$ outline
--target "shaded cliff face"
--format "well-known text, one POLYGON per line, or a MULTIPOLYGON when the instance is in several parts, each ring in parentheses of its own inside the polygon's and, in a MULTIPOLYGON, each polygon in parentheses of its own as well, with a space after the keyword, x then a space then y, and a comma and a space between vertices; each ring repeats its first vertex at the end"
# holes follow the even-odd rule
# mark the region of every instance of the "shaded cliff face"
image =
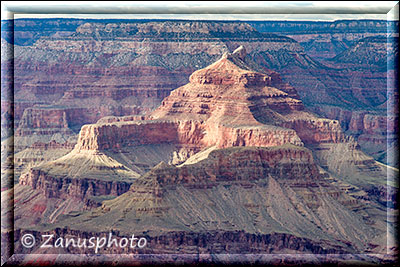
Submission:
POLYGON ((361 39, 368 37, 374 37, 379 36, 383 37, 387 35, 394 36, 398 31, 398 21, 368 20, 338 20, 340 21, 326 22, 294 21, 290 22, 286 21, 259 21, 247 22, 259 31, 289 36, 297 41, 304 47, 307 54, 314 58, 324 60, 322 59, 332 58, 341 53, 361 39))
MULTIPOLYGON (((313 108, 318 105, 323 107, 320 109, 313 109, 321 115, 327 117, 325 110, 341 108, 349 111, 358 110, 366 111, 371 114, 378 113, 383 116, 393 113, 386 108, 392 106, 397 91, 392 80, 392 69, 396 70, 396 63, 398 59, 398 49, 397 45, 398 33, 398 21, 375 21, 361 20, 359 21, 340 21, 319 23, 305 22, 255 22, 249 23, 259 31, 286 35, 297 41, 304 48, 304 52, 324 65, 325 67, 314 69, 312 64, 308 65, 290 63, 285 66, 273 65, 267 61, 271 68, 280 72, 284 80, 296 87, 306 106, 313 108)), ((345 124, 349 122, 340 121, 345 124)))
MULTIPOLYGON (((376 234, 384 236, 386 232, 380 226, 378 217, 357 211, 365 205, 371 205, 371 214, 375 208, 375 204, 366 200, 358 201, 344 190, 325 179, 320 173, 310 150, 292 145, 284 145, 270 148, 252 147, 235 147, 214 150, 200 157, 196 155, 189 163, 178 166, 161 163, 134 181, 127 192, 114 199, 103 202, 102 207, 86 212, 80 212, 62 217, 53 227, 64 229, 67 225, 73 236, 84 236, 90 232, 101 233, 110 227, 122 236, 132 230, 133 222, 136 235, 145 235, 149 243, 148 248, 140 253, 158 253, 162 251, 169 253, 186 253, 190 251, 229 253, 238 253, 241 247, 242 251, 259 252, 265 249, 270 253, 288 249, 287 251, 310 251, 314 254, 316 250, 299 245, 291 246, 297 238, 309 240, 309 245, 325 247, 325 251, 350 253, 368 251, 381 241, 372 237, 376 234), (293 242, 276 244, 272 240, 267 249, 262 236, 266 235, 279 236, 283 234, 290 235, 293 242), (219 247, 209 247, 213 240, 210 235, 202 237, 199 244, 194 236, 208 233, 222 234, 219 247), (257 236, 257 241, 246 248, 239 237, 242 231, 257 236), (178 233, 185 241, 174 243, 164 241, 171 235, 174 236, 178 233), (338 224, 347 226, 338 228, 338 224)), ((67 250, 67 253, 82 253, 82 250, 67 250)), ((124 253, 124 250, 115 249, 115 253, 124 253)), ((35 231, 45 231, 46 227, 35 231)))
MULTIPOLYGON (((32 128, 36 129, 51 128, 55 128, 59 127, 64 128, 68 128, 67 118, 66 113, 61 110, 47 110, 47 115, 45 114, 46 110, 32 109, 26 109, 27 116, 23 116, 23 120, 20 123, 20 128, 32 128), (39 120, 42 118, 47 118, 44 120, 39 120), (40 114, 34 114, 38 112, 40 114)), ((22 136, 27 135, 21 130, 17 130, 16 134, 22 136)))
MULTIPOLYGON (((57 179, 57 177, 51 177, 48 173, 44 173, 39 170, 33 170, 27 175, 20 176, 20 185, 27 185, 42 192, 46 198, 53 198, 64 199, 73 198, 81 200, 81 201, 86 200, 90 197, 94 196, 111 195, 117 196, 127 191, 130 185, 130 181, 99 181, 99 179, 92 179, 88 178, 84 179, 57 179)), ((101 171, 107 171, 103 166, 101 171)), ((114 170, 118 170, 116 166, 114 170)), ((57 174, 53 173, 53 175, 58 175, 57 174)))
MULTIPOLYGON (((369 69, 374 68, 380 71, 386 71, 388 65, 388 61, 394 60, 394 57, 398 57, 398 37, 393 37, 379 36, 377 37, 373 37, 363 38, 347 49, 333 58, 332 61, 338 64, 344 65, 348 67, 360 69, 361 68, 365 68, 369 69)), ((395 66, 391 66, 392 68, 395 66)))
POLYGON ((328 118, 339 121, 342 129, 349 135, 354 136, 363 151, 364 151, 375 159, 391 166, 398 167, 398 162, 395 156, 397 148, 398 118, 397 111, 392 108, 389 109, 396 112, 385 115, 377 113, 371 113, 367 111, 355 111, 343 109, 338 107, 316 106, 311 110, 328 118))
MULTIPOLYGON (((248 181, 257 180, 261 177, 272 176, 278 176, 283 179, 303 180, 309 182, 320 179, 318 170, 314 164, 311 152, 306 149, 297 147, 292 145, 287 145, 279 148, 274 147, 270 149, 264 148, 230 147, 232 148, 214 150, 209 152, 205 160, 198 160, 197 165, 186 163, 177 167, 173 166, 168 166, 162 163, 158 165, 153 169, 141 178, 151 180, 162 186, 186 184, 194 186, 213 186, 212 182, 231 181, 248 181), (291 174, 286 176, 289 172, 291 174)), ((136 192, 135 185, 131 189, 136 192)))

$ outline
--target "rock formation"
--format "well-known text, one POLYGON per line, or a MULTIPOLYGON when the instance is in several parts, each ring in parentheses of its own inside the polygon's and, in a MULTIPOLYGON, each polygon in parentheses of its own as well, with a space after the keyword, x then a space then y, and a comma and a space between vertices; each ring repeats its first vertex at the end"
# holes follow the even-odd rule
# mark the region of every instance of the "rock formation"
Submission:
MULTIPOLYGON (((387 216, 385 208, 391 210, 398 208, 395 200, 396 186, 391 177, 397 170, 380 164, 359 150, 358 144, 344 134, 341 126, 361 142, 384 144, 378 136, 392 131, 383 129, 388 120, 395 133, 396 118, 387 120, 385 116, 352 110, 361 103, 363 108, 382 108, 387 100, 382 90, 371 90, 385 83, 381 73, 365 73, 355 68, 344 71, 325 66, 308 56, 295 40, 286 37, 261 33, 244 23, 179 22, 145 22, 141 23, 84 23, 64 36, 59 33, 49 38, 40 38, 31 46, 15 47, 15 93, 14 114, 18 127, 12 144, 2 141, 2 146, 15 145, 15 157, 6 165, 16 167, 20 182, 10 191, 2 184, 2 204, 16 203, 14 211, 2 208, 2 215, 14 213, 17 238, 28 231, 36 236, 52 233, 80 237, 96 236, 111 230, 120 237, 133 232, 148 237, 149 247, 140 253, 299 253, 382 253, 394 247, 388 236, 393 233, 394 219, 387 216), (316 113, 332 113, 323 118, 311 112, 308 106, 316 113), (333 103, 341 103, 337 110, 327 108, 333 103), (373 81, 366 87, 363 81, 364 76, 373 81), (12 190, 16 193, 12 198, 3 198, 10 195, 12 190), (300 87, 299 92, 288 81, 300 87)), ((65 248, 55 253, 89 253, 78 248, 65 248)), ((15 252, 27 252, 16 239, 15 252)), ((11 104, 2 100, 2 108, 10 109, 11 104)), ((125 249, 114 249, 111 253, 126 253, 125 249)), ((11 157, 2 151, 2 161, 11 157)), ((42 253, 36 246, 31 252, 42 253)), ((3 118, 13 115, 5 112, 3 118)))
MULTIPOLYGON (((158 163, 160 159, 176 163, 182 162, 192 155, 208 147, 224 148, 234 146, 274 146, 289 143, 302 146, 303 143, 294 130, 278 126, 284 118, 279 112, 283 112, 287 118, 294 116, 310 116, 318 121, 311 113, 305 112, 300 100, 272 86, 272 77, 251 70, 245 62, 246 55, 245 48, 241 47, 230 54, 226 54, 215 63, 204 69, 194 72, 190 79, 190 83, 174 91, 148 119, 135 117, 121 121, 107 122, 83 126, 81 130, 74 150, 64 157, 34 168, 20 178, 20 183, 29 185, 35 188, 46 181, 62 180, 60 184, 69 184, 76 180, 101 179, 112 179, 117 176, 119 180, 122 174, 112 173, 117 170, 126 171, 125 178, 129 180, 146 171, 158 163), (125 153, 125 158, 133 157, 137 147, 142 146, 148 150, 155 145, 164 148, 172 144, 177 150, 173 154, 169 153, 167 158, 157 157, 146 164, 138 164, 142 159, 123 159, 124 165, 112 158, 121 153, 125 153), (262 114, 270 114, 268 118, 276 125, 266 125, 257 120, 253 113, 262 114), (76 166, 78 162, 86 167, 76 166)), ((90 190, 82 184, 81 192, 76 197, 83 198, 93 195, 110 194, 110 192, 90 190)), ((291 94, 296 97, 294 89, 286 86, 291 94)), ((67 186, 69 195, 73 196, 72 190, 67 186)), ((37 124, 34 120, 26 121, 33 125, 37 124)), ((124 191, 116 191, 117 196, 124 191)), ((54 120, 58 121, 57 117, 53 116, 54 120)))
MULTIPOLYGON (((214 253, 265 252, 272 253, 293 249, 298 252, 351 253, 376 249, 376 244, 387 233, 381 226, 380 216, 373 215, 377 205, 367 200, 358 200, 330 182, 321 175, 309 149, 293 145, 287 144, 283 146, 265 147, 235 147, 213 150, 187 164, 176 166, 160 163, 150 171, 133 182, 129 191, 112 200, 104 201, 101 207, 86 212, 80 211, 67 215, 51 226, 55 229, 70 229, 72 236, 84 236, 87 232, 103 233, 109 226, 122 237, 134 228, 136 234, 146 236, 150 246, 142 253, 158 253, 162 251, 172 253, 188 253, 197 252, 214 253), (268 240, 272 236, 283 238, 282 234, 293 240, 299 239, 300 244, 306 240, 309 245, 289 245, 294 241, 280 244, 273 242, 267 247, 263 235, 268 240), (245 246, 246 242, 241 239, 242 232, 253 235, 259 241, 251 242, 252 246, 245 246), (188 241, 176 242, 166 242, 171 235, 188 241), (216 247, 211 236, 222 235, 218 242, 222 245, 216 247), (198 243, 193 235, 201 235, 202 242, 198 243), (372 205, 369 210, 365 212, 367 205, 372 205), (215 234, 203 236, 206 232, 215 234)), ((66 253, 81 253, 84 251, 68 248, 66 253)), ((49 231, 39 227, 37 233, 45 233, 49 231)), ((117 248, 114 252, 125 253, 117 248)))
POLYGON ((374 37, 395 36, 398 31, 398 21, 360 20, 340 20, 329 22, 328 21, 316 23, 308 21, 291 21, 290 23, 281 21, 259 21, 247 22, 260 32, 265 32, 288 36, 300 43, 304 48, 308 55, 316 59, 321 60, 332 58, 341 53, 358 41, 367 37, 374 37))
MULTIPOLYGON (((159 253, 167 250, 174 253, 191 251, 189 243, 208 253, 260 252, 265 249, 276 252, 294 248, 289 242, 282 245, 272 242, 268 247, 264 241, 253 243, 254 249, 246 248, 240 237, 243 231, 262 239, 288 238, 297 244, 295 251, 312 252, 357 253, 384 250, 386 233, 379 208, 384 194, 381 188, 355 182, 349 176, 355 168, 366 167, 359 170, 359 177, 365 177, 373 171, 377 173, 368 182, 375 185, 385 170, 354 147, 344 135, 337 121, 317 117, 305 108, 295 89, 282 81, 276 73, 255 71, 259 67, 247 57, 244 47, 240 47, 232 53, 225 53, 219 60, 207 67, 194 72, 190 77, 189 83, 171 92, 154 112, 147 116, 106 117, 93 124, 83 126, 74 149, 65 156, 32 168, 20 177, 16 202, 31 196, 33 205, 39 205, 34 221, 16 222, 22 228, 30 228, 29 223, 40 222, 53 229, 73 226, 74 235, 84 235, 89 232, 101 233, 110 227, 122 234, 132 229, 147 236, 152 246, 145 253, 159 253), (218 247, 208 246, 213 239, 205 232, 212 232, 225 236, 231 233, 232 242, 224 238, 217 240, 229 245, 218 247), (161 240, 170 236, 191 240, 168 247, 161 240), (347 185, 337 180, 336 175, 348 177, 347 184, 359 186, 349 193, 347 185), (193 242, 193 233, 202 235, 204 246, 193 242), (343 151, 350 151, 346 161, 338 160, 343 151), (70 214, 72 202, 82 203, 70 214), (376 198, 371 199, 368 192, 373 192, 376 198), (52 212, 51 220, 44 215, 52 212)), ((46 233, 45 228, 38 227, 37 233, 46 233)), ((83 251, 66 250, 71 254, 83 251)))
MULTIPOLYGON (((363 69, 357 69, 358 62, 368 58, 368 51, 373 51, 375 61, 381 66, 386 54, 385 38, 373 37, 386 34, 385 22, 376 21, 368 22, 363 21, 322 23, 317 24, 309 23, 256 22, 242 23, 174 21, 95 21, 53 19, 48 21, 35 20, 19 21, 15 24, 14 68, 14 113, 2 111, 2 122, 13 116, 16 129, 26 108, 34 107, 28 114, 43 109, 34 115, 43 114, 43 121, 48 108, 57 109, 66 113, 69 127, 76 135, 82 125, 95 122, 105 116, 143 115, 151 113, 168 94, 171 90, 187 83, 191 73, 196 69, 205 67, 216 60, 222 54, 244 43, 248 55, 261 66, 279 72, 284 80, 295 86, 306 106, 322 105, 323 109, 338 105, 351 111, 361 107, 365 110, 377 110, 384 115, 386 111, 386 70, 379 68, 377 72, 374 64, 363 64, 363 69), (321 64, 310 56, 310 46, 319 46, 321 40, 307 45, 302 38, 320 38, 328 38, 328 43, 343 47, 338 50, 344 53, 332 62, 325 61, 321 64), (307 29, 307 33, 295 31, 300 27, 307 29), (372 36, 358 43, 359 39, 372 36), (287 37, 281 34, 288 35, 299 42, 287 37), (342 59, 351 60, 347 64, 342 59), (339 41, 331 43, 332 38, 339 41), (24 27, 28 27, 32 32, 27 31, 24 27)), ((382 147, 373 151, 376 159, 383 160, 382 147)), ((21 143, 20 151, 29 147, 25 137, 21 143)), ((12 105, 2 97, 2 106, 12 105)), ((8 79, 2 79, 4 89, 8 79)), ((395 54, 396 46, 389 52, 395 54)), ((3 131, 3 137, 11 135, 3 131)), ((320 50, 311 55, 322 54, 320 50)), ((3 46, 9 43, 2 39, 3 46)), ((282 87, 273 86, 286 92, 282 87)), ((12 126, 3 125, 7 130, 12 126)), ((2 67, 8 66, 4 61, 2 67)))

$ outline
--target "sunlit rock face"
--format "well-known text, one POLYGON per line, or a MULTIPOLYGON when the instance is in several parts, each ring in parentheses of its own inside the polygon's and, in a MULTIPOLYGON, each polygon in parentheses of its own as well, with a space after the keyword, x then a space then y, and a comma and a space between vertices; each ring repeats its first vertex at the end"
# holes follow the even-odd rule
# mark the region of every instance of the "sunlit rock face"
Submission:
MULTIPOLYGON (((384 193, 379 186, 366 186, 357 179, 359 188, 350 193, 329 172, 348 178, 354 168, 366 166, 357 176, 361 178, 374 172, 372 183, 381 178, 384 169, 357 149, 352 139, 345 137, 338 121, 318 117, 304 106, 295 89, 283 81, 276 72, 265 71, 249 58, 245 48, 241 46, 231 53, 224 53, 220 59, 205 68, 193 72, 188 83, 172 91, 155 110, 147 115, 111 116, 100 119, 97 123, 85 125, 81 128, 74 149, 67 155, 32 168, 19 179, 17 202, 32 197, 32 205, 40 205, 34 215, 34 221, 47 224, 57 222, 58 227, 69 225, 80 228, 75 235, 85 235, 88 231, 100 233, 106 229, 113 228, 124 234, 134 225, 138 232, 146 234, 154 246, 146 252, 155 253, 168 248, 158 239, 177 235, 183 238, 192 238, 192 233, 204 234, 209 231, 219 234, 231 234, 235 241, 243 231, 262 239, 254 243, 257 248, 244 250, 252 253, 268 247, 269 251, 281 252, 296 247, 295 251, 310 252, 352 253, 383 250, 386 244, 382 242, 386 233, 382 226, 382 218, 375 213, 384 193), (264 239, 288 238, 293 241, 266 245, 264 239), (339 157, 342 150, 348 154, 345 161, 339 157), (372 205, 372 211, 364 212, 362 207, 372 205), (70 206, 74 201, 81 204, 74 209, 70 206), (367 188, 377 200, 368 197, 367 188), (46 217, 47 212, 54 214, 51 219, 46 217), (151 230, 147 229, 151 220, 151 230), (76 213, 68 214, 73 209, 76 213)), ((232 247, 202 247, 206 252, 238 252, 237 247, 243 248, 243 241, 237 240, 232 247)), ((169 248, 170 252, 191 251, 188 241, 169 248)), ((25 123, 33 126, 43 122, 52 125, 53 121, 39 122, 33 120, 25 123)), ((33 221, 20 221, 19 226, 29 226, 33 221)), ((204 235, 206 243, 214 239, 204 235)), ((26 209, 21 208, 18 213, 26 214, 26 209)))

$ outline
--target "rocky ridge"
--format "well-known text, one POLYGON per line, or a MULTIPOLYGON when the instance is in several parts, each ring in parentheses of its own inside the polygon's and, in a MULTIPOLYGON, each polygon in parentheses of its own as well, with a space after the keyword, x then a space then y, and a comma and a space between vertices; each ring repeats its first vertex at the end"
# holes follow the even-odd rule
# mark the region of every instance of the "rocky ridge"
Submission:
MULTIPOLYGON (((320 141, 320 131, 336 132, 337 136, 326 141, 341 141, 337 137, 342 135, 339 128, 332 124, 324 124, 324 120, 305 110, 294 88, 282 82, 277 74, 273 72, 266 74, 252 70, 250 66, 260 69, 255 63, 248 59, 244 48, 240 47, 231 54, 225 53, 220 60, 206 68, 193 73, 188 84, 173 91, 150 116, 107 117, 101 120, 96 124, 86 125, 82 127, 74 149, 66 155, 58 159, 46 162, 36 167, 33 164, 29 171, 22 174, 19 182, 21 186, 28 185, 48 198, 63 199, 75 198, 96 205, 91 199, 109 195, 117 196, 126 192, 134 181, 162 161, 177 165, 200 152, 211 147, 217 149, 235 146, 255 146, 268 147, 289 144, 304 146, 295 129, 281 127, 281 123, 294 123, 293 118, 305 117, 303 125, 315 134, 304 141, 308 143, 310 139, 320 141)), ((34 126, 43 122, 32 119, 25 122, 34 126)), ((53 120, 58 121, 66 117, 64 112, 60 118, 53 116, 53 120)), ((18 162, 25 163, 22 157, 18 162)))
MULTIPOLYGON (((122 235, 131 231, 133 221, 136 233, 146 236, 152 245, 145 253, 157 253, 164 251, 170 253, 187 253, 190 249, 185 242, 171 245, 167 248, 165 243, 152 244, 162 236, 178 232, 201 234, 205 232, 231 232, 234 241, 241 231, 259 236, 282 233, 312 240, 320 240, 322 246, 330 251, 350 253, 357 251, 366 251, 376 248, 375 242, 381 243, 378 233, 385 235, 378 217, 372 216, 373 211, 364 212, 366 205, 372 205, 370 210, 375 210, 375 204, 365 201, 357 200, 329 182, 320 173, 310 150, 289 144, 283 146, 265 147, 234 147, 214 150, 202 159, 198 159, 193 163, 177 166, 161 163, 134 181, 127 192, 114 199, 105 201, 99 208, 86 212, 79 211, 62 217, 51 227, 63 229, 69 224, 75 235, 81 235, 85 232, 102 232, 105 228, 110 227, 122 235), (340 216, 340 222, 333 218, 332 213, 340 216), (347 227, 339 228, 338 223, 347 227)), ((193 242, 193 248, 207 251, 235 253, 238 245, 246 251, 261 251, 265 246, 256 242, 252 248, 245 248, 239 239, 231 245, 213 249, 193 242)), ((270 252, 292 248, 286 244, 281 247, 271 248, 270 252)), ((204 244, 210 244, 211 238, 204 238, 204 244)), ((297 247, 296 251, 308 251, 304 248, 297 247)), ((39 233, 45 230, 38 228, 39 233)), ((83 251, 67 251, 73 253, 83 251)))
MULTIPOLYGON (((277 73, 265 69, 250 61, 243 47, 227 54, 215 63, 192 74, 187 84, 173 91, 154 112, 147 115, 101 118, 98 123, 83 126, 74 149, 65 156, 33 168, 21 177, 20 184, 15 187, 17 206, 17 227, 29 229, 33 225, 46 224, 35 229, 35 235, 53 231, 86 237, 92 231, 100 233, 109 227, 128 234, 134 223, 137 230, 148 237, 152 245, 145 253, 197 253, 202 252, 219 253, 268 252, 349 253, 383 252, 390 242, 386 240, 387 222, 393 223, 382 207, 396 207, 391 187, 385 187, 385 168, 361 152, 356 144, 345 137, 338 122, 334 120, 319 118, 305 108, 294 88, 283 82, 277 73), (30 220, 23 220, 29 211, 30 220)), ((68 130, 72 124, 65 109, 45 112, 31 108, 30 113, 49 114, 47 122, 26 114, 17 133, 30 135, 29 128, 45 132, 52 128, 68 130)), ((62 102, 71 104, 77 100, 107 97, 118 101, 130 98, 131 94, 122 90, 121 95, 106 90, 93 92, 76 90, 63 93, 62 102)), ((367 115, 362 115, 363 123, 351 122, 351 128, 377 133, 382 125, 380 118, 377 123, 367 115)), ((32 146, 41 149, 48 147, 71 147, 68 142, 62 144, 52 140, 51 144, 36 142, 32 146)), ((89 38, 108 39, 114 36, 99 36, 95 31, 87 33, 89 38)), ((140 34, 150 34, 157 23, 140 34)), ((86 251, 72 250, 67 253, 81 253, 86 251)), ((18 242, 17 251, 23 250, 18 242)), ((80 104, 92 102, 84 100, 80 104)))
MULTIPOLYGON (((56 171, 50 171, 53 165, 68 169, 81 160, 89 164, 86 170, 90 170, 91 162, 103 162, 102 170, 107 170, 104 157, 112 161, 112 153, 116 154, 125 151, 127 159, 132 155, 129 147, 160 145, 164 146, 172 144, 178 147, 178 152, 166 159, 177 163, 185 161, 188 157, 208 147, 214 146, 220 148, 235 146, 274 146, 289 143, 297 145, 304 145, 294 130, 280 127, 278 119, 276 125, 265 125, 255 119, 249 106, 257 91, 261 91, 261 98, 266 97, 272 104, 264 103, 254 110, 263 108, 267 110, 271 107, 278 110, 276 102, 273 98, 278 98, 278 103, 291 106, 294 111, 304 112, 300 100, 289 97, 289 94, 272 87, 267 87, 271 82, 271 77, 250 70, 243 60, 246 56, 244 48, 242 47, 231 54, 226 54, 218 61, 208 68, 195 72, 191 77, 191 83, 174 91, 152 115, 146 120, 136 117, 131 121, 122 121, 89 125, 82 127, 74 150, 61 159, 39 166, 20 178, 20 184, 28 184, 36 188, 36 176, 48 177, 49 172, 58 176, 63 173, 62 169, 54 167, 56 171), (176 110, 186 104, 176 104, 175 95, 184 96, 187 94, 183 101, 187 101, 191 105, 188 110, 176 110), (196 98, 189 92, 197 92, 200 110, 192 109, 196 98), (221 98, 215 102, 208 102, 209 98, 221 98), (204 78, 211 79, 209 84, 203 82, 204 78), (226 110, 225 114, 219 110, 226 110), (237 64, 241 65, 244 69, 240 68, 237 64), (242 95, 241 91, 247 92, 242 95), (239 95, 242 99, 234 96, 239 95), (237 110, 232 109, 235 105, 237 110)), ((76 175, 69 172, 70 177, 85 179, 95 175, 90 172, 86 174, 80 172, 78 167, 76 175)), ((138 173, 143 173, 144 169, 131 161, 126 168, 128 172, 138 168, 142 169, 138 173)), ((271 118, 282 117, 278 112, 271 110, 271 118)), ((137 173, 133 171, 130 177, 135 178, 137 173)), ((294 89, 287 87, 292 95, 294 89)), ((113 169, 117 168, 115 164, 110 163, 113 169)), ((112 175, 102 173, 101 177, 112 175)), ((153 166, 158 162, 153 162, 148 168, 153 166)))
MULTIPOLYGON (((352 145, 341 130, 339 122, 317 117, 304 107, 294 88, 277 80, 278 76, 255 71, 250 66, 258 67, 247 58, 245 49, 241 46, 232 53, 226 53, 215 63, 192 74, 189 83, 173 91, 150 116, 107 117, 94 124, 83 126, 73 151, 65 156, 33 168, 21 177, 18 189, 37 193, 34 204, 44 196, 47 200, 38 216, 52 212, 52 223, 47 226, 64 228, 66 223, 85 231, 102 232, 106 225, 124 233, 131 228, 131 222, 135 221, 135 230, 148 234, 150 239, 154 240, 166 233, 179 232, 234 231, 236 236, 243 228, 247 233, 262 234, 286 233, 301 238, 324 240, 323 245, 333 251, 360 252, 383 250, 385 231, 378 204, 366 196, 362 182, 356 194, 349 193, 339 185, 332 182, 333 178, 314 162, 314 154, 318 162, 330 172, 339 165, 338 175, 345 175, 355 164, 367 166, 360 177, 375 167, 377 175, 370 182, 380 179, 382 171, 372 159, 351 160, 364 155, 353 147, 352 155, 343 163, 328 158, 323 146, 332 147, 334 159, 341 153, 340 147, 352 145), (54 202, 66 203, 75 199, 85 204, 76 209, 77 215, 68 215, 69 209, 54 208, 54 202), (310 151, 304 145, 314 147, 310 151), (151 231, 147 228, 151 220, 151 231), (206 205, 208 212, 203 212, 206 205)), ((163 245, 157 245, 148 252, 157 253, 166 249, 163 245)), ((220 251, 235 252, 234 248, 224 247, 220 251)), ((43 218, 38 220, 44 223, 50 222, 43 218)), ((184 252, 188 248, 182 245, 184 252)))
POLYGON ((338 142, 343 141, 344 137, 337 122, 319 118, 305 109, 295 90, 280 80, 276 81, 274 76, 251 71, 245 59, 246 55, 245 48, 241 47, 231 54, 224 54, 220 60, 206 68, 195 72, 190 77, 190 83, 173 91, 150 116, 130 118, 124 117, 123 121, 103 121, 98 124, 84 126, 81 131, 76 150, 117 150, 127 146, 144 145, 158 143, 174 143, 184 145, 197 146, 198 150, 211 146, 223 147, 236 146, 271 146, 292 143, 300 146, 303 142, 291 128, 298 128, 300 132, 305 132, 304 139, 305 143, 320 142, 338 142), (271 85, 280 82, 281 90, 271 85))
MULTIPOLYGON (((234 49, 241 44, 245 44, 249 57, 261 65, 265 72, 266 68, 275 70, 281 73, 284 80, 296 86, 306 106, 313 106, 316 102, 329 107, 341 102, 345 109, 353 110, 356 106, 365 109, 379 109, 380 113, 385 113, 386 90, 375 90, 386 86, 386 73, 371 73, 350 68, 351 72, 339 69, 332 63, 329 68, 310 57, 300 45, 292 39, 282 36, 257 31, 246 23, 165 21, 152 22, 148 21, 127 22, 97 21, 72 21, 65 24, 61 21, 42 22, 49 31, 52 26, 60 33, 47 37, 43 36, 30 46, 15 46, 14 76, 15 100, 14 122, 16 129, 23 116, 42 116, 41 120, 49 120, 46 116, 48 108, 58 109, 67 114, 67 120, 70 130, 77 134, 82 125, 95 122, 105 116, 121 116, 135 114, 141 115, 150 114, 168 94, 171 90, 187 83, 190 75, 195 69, 204 67, 215 61, 223 53, 234 49), (95 110, 87 107, 100 106, 95 110), (69 78, 65 80, 65 73, 69 78)), ((383 27, 379 22, 337 22, 332 26, 322 25, 324 29, 351 29, 355 28, 358 32, 364 26, 376 29, 383 27)), ((33 143, 27 140, 33 135, 25 135, 20 143, 25 145, 15 148, 17 152, 27 148, 33 143)), ((366 48, 375 49, 378 55, 382 55, 382 45, 366 48)), ((34 28, 37 21, 31 20, 22 25, 34 28)), ((51 138, 44 136, 40 142, 50 142, 51 138)), ((5 122, 11 114, 2 113, 5 122)), ((384 159, 380 154, 373 152, 377 159, 384 159)), ((312 24, 310 29, 316 29, 320 26, 312 24)), ((8 105, 5 100, 1 102, 3 106, 8 105)), ((17 30, 23 30, 22 26, 17 26, 17 30)), ((62 128, 62 121, 57 128, 62 128)), ((354 41, 360 37, 353 36, 354 41)), ((25 134, 31 130, 26 128, 25 134)), ((385 150, 380 146, 379 151, 385 150)))

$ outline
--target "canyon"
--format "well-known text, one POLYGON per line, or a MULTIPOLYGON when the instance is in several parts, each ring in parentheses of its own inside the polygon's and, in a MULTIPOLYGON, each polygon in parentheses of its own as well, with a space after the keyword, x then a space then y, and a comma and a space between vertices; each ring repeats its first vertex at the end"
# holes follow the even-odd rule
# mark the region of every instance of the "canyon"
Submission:
MULTIPOLYGON (((9 37, 2 35, 2 194, 2 217, 13 216, 15 251, 19 253, 51 253, 37 247, 27 250, 18 240, 24 233, 31 233, 39 239, 42 234, 82 237, 105 234, 111 228, 120 238, 130 234, 131 229, 148 240, 148 247, 137 254, 192 254, 217 255, 222 253, 317 254, 375 254, 367 259, 380 262, 389 257, 389 262, 396 247, 392 237, 394 233, 397 187, 398 163, 392 154, 397 151, 398 114, 394 112, 398 97, 395 85, 397 67, 386 63, 397 60, 397 32, 389 32, 391 41, 387 47, 383 24, 374 21, 365 31, 364 22, 348 25, 337 22, 332 34, 324 23, 308 27, 267 22, 154 21, 72 20, 68 23, 58 19, 46 21, 17 21, 12 56, 8 52, 8 61, 3 61, 3 51, 10 51, 9 37), (334 38, 340 40, 336 47, 326 47, 334 38), (338 32, 343 27, 356 28, 344 34, 338 32), (289 32, 297 27, 304 27, 305 32, 289 32), (41 29, 32 34, 29 27, 41 29), (324 43, 315 46, 314 39, 324 43)), ((64 248, 55 253, 88 254, 84 249, 64 248)), ((10 227, 2 224, 2 239, 11 238, 10 227)), ((108 253, 120 254, 130 252, 122 249, 103 250, 105 260, 108 253)))
MULTIPOLYGON (((14 187, 14 222, 19 230, 17 237, 28 231, 38 236, 51 233, 78 237, 106 233, 106 229, 113 229, 120 238, 129 233, 134 225, 135 233, 146 237, 149 247, 137 252, 142 254, 167 253, 198 253, 209 254, 232 253, 279 253, 288 252, 340 254, 353 253, 380 253, 391 247, 387 247, 386 216, 382 196, 394 192, 382 192, 388 169, 363 153, 353 139, 344 134, 338 121, 319 117, 304 106, 295 89, 283 81, 275 71, 259 72, 253 69, 262 69, 248 56, 245 47, 241 46, 231 53, 227 52, 214 63, 193 73, 186 84, 172 91, 153 112, 147 115, 114 116, 104 117, 96 123, 85 125, 81 128, 74 148, 66 155, 31 168, 19 178, 19 184, 14 187), (354 168, 358 171, 360 179, 356 181, 354 168), (349 151, 345 158, 342 151, 349 151)), ((65 248, 57 253, 88 253, 85 249, 65 248)), ((112 253, 127 253, 125 249, 112 248, 112 253)), ((24 252, 25 248, 15 241, 17 251, 24 252)), ((34 246, 33 251, 40 254, 42 249, 34 246)), ((391 206, 396 207, 395 198, 391 198, 391 206)), ((13 209, 2 211, 3 217, 13 209)), ((111 251, 103 250, 105 255, 111 251)))
POLYGON ((311 57, 320 60, 325 60, 334 57, 343 52, 359 40, 368 37, 384 36, 388 35, 390 37, 397 35, 398 21, 392 20, 383 21, 375 20, 337 20, 332 22, 326 21, 322 22, 300 21, 259 21, 247 22, 260 32, 265 32, 288 36, 300 43, 311 57))
MULTIPOLYGON (((396 120, 397 115, 387 111, 386 103, 394 101, 395 96, 391 96, 392 89, 386 90, 387 84, 386 69, 381 69, 386 57, 386 48, 382 38, 382 22, 336 23, 334 27, 327 25, 289 25, 257 23, 146 21, 51 20, 47 21, 33 20, 15 20, 15 43, 12 57, 2 63, 2 96, 2 108, 2 123, 9 123, 2 126, 2 146, 7 146, 7 139, 11 134, 5 129, 20 128, 13 137, 19 145, 14 148, 16 152, 33 150, 34 142, 47 143, 52 141, 73 143, 82 125, 93 123, 105 116, 146 115, 153 111, 172 90, 188 82, 190 74, 198 68, 203 68, 215 61, 225 52, 234 50, 241 44, 245 45, 249 56, 263 68, 279 72, 283 80, 294 86, 307 107, 325 117, 331 114, 324 110, 338 108, 345 112, 355 112, 359 109, 388 120, 396 120), (336 53, 333 62, 315 60, 306 45, 284 30, 304 27, 310 30, 310 38, 321 38, 311 36, 315 32, 328 34, 335 29, 348 29, 348 51, 364 37, 375 36, 350 54, 354 57, 353 66, 360 66, 357 58, 364 59, 367 51, 376 51, 377 65, 364 65, 363 69, 351 69, 339 60, 347 58, 345 50, 336 53), (54 129, 46 128, 36 132, 23 122, 35 117, 39 120, 51 120, 56 109, 63 118, 58 118, 58 124, 55 129, 60 129, 57 136, 53 136, 54 129), (3 91, 11 86, 8 76, 11 62, 13 63, 13 96, 3 91), (13 99, 12 105, 7 99, 13 99)), ((386 150, 396 149, 396 142, 376 138, 366 130, 353 136, 362 135, 360 145, 365 152, 370 153, 377 159, 387 164, 396 164, 395 160, 387 156, 386 150), (374 140, 374 149, 362 143, 366 139, 374 140)), ((9 50, 7 31, 3 30, 2 51, 9 50)), ((338 116, 342 127, 349 123, 346 116, 338 116)), ((389 52, 397 56, 397 41, 392 41, 393 49, 389 52)), ((387 136, 394 136, 398 129, 388 129, 387 136)), ((396 38, 396 31, 390 31, 391 37, 396 38)), ((386 131, 382 125, 381 131, 386 131)))

